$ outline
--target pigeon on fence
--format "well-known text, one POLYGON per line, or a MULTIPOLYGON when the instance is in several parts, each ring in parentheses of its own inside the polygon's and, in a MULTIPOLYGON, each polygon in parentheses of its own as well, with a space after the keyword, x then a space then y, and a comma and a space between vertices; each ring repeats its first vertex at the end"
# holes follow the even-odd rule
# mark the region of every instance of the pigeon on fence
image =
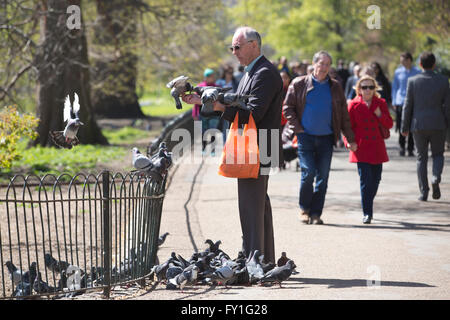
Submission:
POLYGON ((168 234, 169 236, 169 232, 166 232, 158 238, 158 247, 162 245, 164 243, 167 236, 168 234))
POLYGON ((274 282, 279 284, 280 288, 282 287, 281 282, 286 280, 291 276, 293 269, 297 267, 296 266, 292 260, 288 260, 288 262, 284 265, 280 267, 277 267, 271 270, 263 276, 260 280, 261 283, 274 282))
POLYGON ((187 91, 192 92, 194 88, 192 86, 188 81, 189 77, 182 75, 172 80, 168 83, 166 84, 167 88, 171 88, 171 95, 174 99, 176 104, 176 108, 178 109, 182 109, 182 104, 179 97, 182 93, 187 92, 187 91))
POLYGON ((64 105, 64 122, 68 121, 63 131, 50 131, 49 134, 55 144, 63 148, 71 149, 74 146, 79 144, 79 141, 76 135, 77 135, 80 126, 84 125, 79 118, 79 112, 80 108, 79 99, 77 93, 74 93, 74 99, 73 106, 70 102, 70 98, 67 94, 64 105))
POLYGON ((167 172, 168 168, 172 165, 172 155, 167 149, 166 145, 163 141, 159 147, 159 151, 155 155, 150 158, 144 155, 136 148, 132 148, 133 155, 132 162, 133 166, 137 169, 137 171, 151 177, 155 180, 159 182, 163 179, 163 177, 167 172))
POLYGON ((5 264, 7 268, 10 275, 10 279, 12 280, 14 285, 18 285, 21 281, 22 283, 22 276, 24 275, 22 271, 14 265, 11 261, 7 261, 5 264))

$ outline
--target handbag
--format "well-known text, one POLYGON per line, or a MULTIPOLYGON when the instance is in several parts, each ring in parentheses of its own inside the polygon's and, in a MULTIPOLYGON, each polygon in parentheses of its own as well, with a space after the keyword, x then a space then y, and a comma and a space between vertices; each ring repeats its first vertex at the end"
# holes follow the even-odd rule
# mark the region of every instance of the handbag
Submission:
POLYGON ((238 178, 258 178, 260 165, 259 150, 257 139, 257 129, 251 113, 250 114, 248 123, 244 127, 242 136, 239 134, 238 129, 239 123, 238 118, 238 114, 237 112, 235 118, 231 126, 222 153, 221 162, 219 166, 218 174, 225 177, 238 178))
POLYGON ((380 123, 379 124, 379 128, 381 136, 385 139, 388 139, 390 136, 390 130, 386 128, 380 123))

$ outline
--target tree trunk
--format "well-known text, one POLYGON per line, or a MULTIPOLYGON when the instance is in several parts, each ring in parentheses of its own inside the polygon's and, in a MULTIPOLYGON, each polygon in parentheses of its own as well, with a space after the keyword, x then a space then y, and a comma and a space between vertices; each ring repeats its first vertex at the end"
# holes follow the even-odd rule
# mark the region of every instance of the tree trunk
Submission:
POLYGON ((68 5, 76 5, 81 8, 81 0, 48 0, 41 2, 41 45, 35 57, 34 64, 38 71, 37 92, 37 116, 41 119, 38 128, 39 137, 34 141, 33 145, 53 145, 49 135, 49 130, 63 130, 64 126, 63 117, 63 110, 65 97, 70 94, 72 102, 74 93, 78 93, 80 106, 80 119, 84 124, 77 133, 81 144, 108 144, 107 140, 103 135, 95 120, 90 97, 90 87, 89 64, 87 52, 87 43, 84 31, 84 26, 81 18, 81 29, 69 30, 66 23, 69 16, 66 12, 68 5))
POLYGON ((132 4, 121 0, 96 0, 98 17, 94 29, 93 43, 95 47, 96 53, 93 60, 94 70, 92 74, 94 86, 93 95, 93 103, 96 114, 111 118, 145 118, 141 110, 136 92, 137 67, 138 59, 134 47, 136 43, 137 26, 136 22, 137 10, 132 4))

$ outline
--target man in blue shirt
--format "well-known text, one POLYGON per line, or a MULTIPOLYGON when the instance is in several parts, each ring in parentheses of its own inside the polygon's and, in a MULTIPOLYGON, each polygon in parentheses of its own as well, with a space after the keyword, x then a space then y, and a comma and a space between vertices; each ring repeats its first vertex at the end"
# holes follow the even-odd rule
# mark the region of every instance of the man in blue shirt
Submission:
MULTIPOLYGON (((400 134, 400 130, 402 117, 402 109, 404 102, 406 94, 407 83, 409 78, 416 75, 421 73, 420 69, 412 65, 413 59, 411 53, 407 52, 401 54, 400 59, 401 66, 396 69, 394 75, 392 86, 392 104, 396 112, 396 129, 399 133, 400 156, 405 156, 405 151, 406 137, 400 134)), ((410 132, 407 137, 408 139, 408 156, 414 156, 414 142, 413 137, 410 132)))

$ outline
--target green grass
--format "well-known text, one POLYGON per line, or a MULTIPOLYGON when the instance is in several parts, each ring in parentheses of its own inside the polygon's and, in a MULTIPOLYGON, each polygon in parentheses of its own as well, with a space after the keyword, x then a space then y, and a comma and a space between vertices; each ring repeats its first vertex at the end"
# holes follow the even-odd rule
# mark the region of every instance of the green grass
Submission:
POLYGON ((176 109, 174 99, 170 95, 170 89, 164 88, 167 90, 162 90, 158 92, 147 93, 142 96, 139 100, 140 105, 142 110, 145 115, 159 117, 174 116, 183 113, 188 110, 192 109, 193 105, 189 105, 182 102, 184 108, 180 109, 176 109))
POLYGON ((50 147, 42 147, 38 146, 26 149, 27 141, 23 140, 19 143, 19 148, 22 159, 14 162, 11 169, 5 173, 13 173, 20 172, 31 173, 39 175, 43 175, 47 173, 58 175, 63 172, 73 175, 79 172, 97 172, 96 168, 98 163, 102 162, 107 163, 112 160, 119 159, 125 155, 127 150, 122 147, 91 145, 79 145, 69 150, 50 147))
POLYGON ((150 139, 150 135, 149 131, 139 129, 131 127, 124 127, 117 130, 109 129, 103 129, 102 132, 108 140, 110 144, 115 145, 128 144, 132 144, 137 140, 141 140, 146 138, 150 139))

